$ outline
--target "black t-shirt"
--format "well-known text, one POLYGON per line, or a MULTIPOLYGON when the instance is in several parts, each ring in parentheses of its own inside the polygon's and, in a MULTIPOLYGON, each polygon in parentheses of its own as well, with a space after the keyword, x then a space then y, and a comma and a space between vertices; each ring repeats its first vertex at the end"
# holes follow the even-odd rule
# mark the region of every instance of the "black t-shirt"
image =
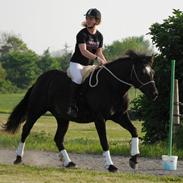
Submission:
POLYGON ((101 33, 97 30, 95 34, 91 34, 87 29, 88 28, 84 28, 77 34, 76 39, 75 51, 71 58, 71 62, 79 63, 83 65, 91 65, 93 64, 93 60, 91 60, 82 55, 79 48, 79 44, 86 43, 86 47, 88 51, 92 52, 94 54, 96 53, 97 49, 102 47, 103 45, 103 37, 101 33))

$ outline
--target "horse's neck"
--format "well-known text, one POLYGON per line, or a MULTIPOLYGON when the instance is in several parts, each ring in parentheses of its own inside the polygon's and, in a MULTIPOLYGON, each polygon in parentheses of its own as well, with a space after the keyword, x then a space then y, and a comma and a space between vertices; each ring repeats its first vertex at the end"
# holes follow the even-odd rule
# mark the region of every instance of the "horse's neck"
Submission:
MULTIPOLYGON (((110 65, 106 65, 107 68, 116 76, 121 80, 130 84, 131 80, 131 72, 132 66, 130 62, 126 61, 115 61, 117 62, 113 61, 115 62, 108 64, 110 65)), ((120 90, 124 94, 129 90, 130 86, 119 81, 111 75, 110 78, 111 78, 109 82, 111 82, 112 85, 120 90)))
POLYGON ((128 82, 130 82, 131 76, 130 77, 131 73, 132 65, 129 59, 129 61, 127 60, 121 60, 123 61, 118 60, 116 61, 115 61, 107 65, 106 66, 115 74, 120 77, 120 79, 124 80, 128 82))

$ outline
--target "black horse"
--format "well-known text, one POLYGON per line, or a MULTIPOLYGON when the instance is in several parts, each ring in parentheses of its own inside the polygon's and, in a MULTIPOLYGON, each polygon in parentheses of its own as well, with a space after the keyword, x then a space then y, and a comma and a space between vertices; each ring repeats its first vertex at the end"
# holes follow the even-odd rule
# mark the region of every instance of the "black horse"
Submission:
POLYGON ((129 118, 128 111, 128 97, 127 93, 130 87, 133 86, 141 90, 146 95, 153 100, 157 99, 158 92, 153 79, 154 72, 151 67, 152 63, 152 56, 147 56, 143 54, 138 54, 130 50, 127 55, 112 62, 108 63, 100 68, 95 70, 92 76, 87 78, 81 86, 77 96, 78 114, 77 118, 73 118, 67 115, 67 110, 68 104, 70 79, 65 72, 55 70, 49 71, 41 75, 34 84, 27 92, 24 97, 15 108, 9 117, 7 122, 4 126, 5 131, 13 133, 19 128, 20 124, 25 121, 21 136, 21 140, 16 152, 17 157, 14 163, 20 163, 22 160, 24 149, 25 141, 37 119, 46 112, 50 111, 57 121, 57 129, 54 140, 64 160, 64 167, 73 167, 75 165, 70 159, 64 147, 64 137, 68 129, 69 121, 74 121, 80 123, 85 123, 94 122, 97 130, 102 148, 104 152, 105 163, 108 170, 113 172, 117 170, 112 161, 110 156, 109 147, 106 135, 106 129, 105 120, 111 120, 125 128, 131 133, 133 142, 132 141, 131 151, 130 166, 134 169, 137 162, 137 158, 139 154, 138 145, 138 136, 136 128, 134 127, 129 118), (98 78, 98 82, 94 88, 93 86, 98 78))

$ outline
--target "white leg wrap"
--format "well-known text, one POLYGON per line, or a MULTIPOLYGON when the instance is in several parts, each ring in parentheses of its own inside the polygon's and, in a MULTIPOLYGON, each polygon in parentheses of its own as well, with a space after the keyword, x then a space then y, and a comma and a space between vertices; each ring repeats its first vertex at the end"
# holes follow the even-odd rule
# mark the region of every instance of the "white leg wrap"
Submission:
POLYGON ((20 142, 18 147, 16 151, 16 154, 19 156, 23 157, 24 153, 24 151, 25 143, 20 142))
POLYGON ((131 155, 133 156, 137 154, 140 154, 139 149, 139 141, 138 137, 133 137, 131 143, 131 155))
POLYGON ((110 151, 105 151, 103 154, 105 162, 105 167, 107 168, 110 166, 108 165, 113 165, 113 163, 110 155, 110 151))
POLYGON ((61 151, 60 150, 59 157, 63 157, 64 161, 64 166, 66 166, 70 163, 68 162, 71 162, 71 159, 70 159, 68 154, 66 150, 65 149, 61 151))

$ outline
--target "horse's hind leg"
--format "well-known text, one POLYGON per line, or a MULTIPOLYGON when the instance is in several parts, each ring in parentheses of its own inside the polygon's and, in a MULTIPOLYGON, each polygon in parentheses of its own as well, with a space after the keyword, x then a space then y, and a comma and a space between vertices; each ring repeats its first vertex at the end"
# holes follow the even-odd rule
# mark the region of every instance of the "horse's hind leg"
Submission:
POLYGON ((68 129, 69 125, 69 121, 67 120, 62 119, 58 118, 57 119, 57 129, 54 140, 57 146, 60 153, 59 152, 59 156, 62 160, 63 158, 64 163, 64 167, 71 168, 71 167, 75 167, 76 165, 76 164, 72 162, 64 146, 64 137, 68 129))
POLYGON ((114 116, 113 117, 113 121, 119 124, 124 128, 128 130, 131 134, 132 138, 131 143, 131 157, 129 161, 130 167, 134 169, 138 167, 136 166, 138 162, 138 160, 137 162, 140 153, 139 150, 139 142, 137 130, 131 122, 130 118, 129 117, 128 112, 124 113, 126 114, 121 115, 121 113, 114 116))
POLYGON ((42 114, 42 113, 40 114, 33 114, 35 115, 31 114, 31 115, 29 114, 25 123, 22 130, 21 139, 19 143, 19 145, 16 151, 16 161, 15 159, 14 164, 18 164, 22 162, 23 154, 24 156, 24 151, 25 143, 26 139, 30 133, 31 130, 33 126, 36 121, 42 114))

